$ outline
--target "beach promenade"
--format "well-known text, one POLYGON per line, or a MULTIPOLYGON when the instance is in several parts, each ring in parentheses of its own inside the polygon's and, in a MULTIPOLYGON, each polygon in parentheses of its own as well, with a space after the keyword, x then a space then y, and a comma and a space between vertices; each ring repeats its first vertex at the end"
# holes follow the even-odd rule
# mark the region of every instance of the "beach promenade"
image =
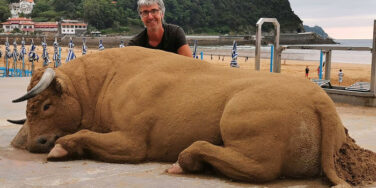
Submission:
MULTIPOLYGON (((26 102, 14 104, 10 101, 24 94, 26 90, 30 78, 0 78, 0 181, 0 187, 154 187, 200 187, 204 188, 213 187, 327 187, 328 185, 320 178, 305 180, 300 180, 282 179, 264 184, 253 184, 237 182, 211 174, 201 175, 168 175, 163 171, 171 165, 164 163, 122 164, 113 164, 87 160, 83 160, 63 162, 46 162, 46 154, 32 154, 22 150, 15 149, 10 146, 10 142, 21 127, 18 125, 13 125, 7 122, 6 119, 20 119, 25 117, 26 102)), ((376 152, 376 126, 376 108, 366 107, 359 107, 341 104, 337 104, 337 109, 344 124, 349 130, 350 135, 356 140, 358 145, 376 152)), ((284 64, 282 60, 282 74, 287 74, 304 79, 304 69, 306 65, 312 66, 312 78, 318 75, 313 69, 315 69, 317 62, 304 62, 288 61, 284 64)), ((357 65, 350 65, 343 67, 345 74, 345 80, 355 76, 353 79, 365 79, 369 74, 363 71, 367 71, 367 67, 362 68, 357 65)), ((205 56, 209 63, 213 63, 217 66, 229 66, 230 61, 229 56, 223 60, 211 60, 209 56, 205 56)), ((239 58, 238 60, 241 68, 248 69, 254 69, 251 58, 246 63, 245 59, 239 58)), ((268 71, 267 60, 263 60, 265 61, 262 71, 268 71)), ((376 184, 367 186, 373 188, 376 184)))
MULTIPOLYGON (((343 81, 342 86, 349 86, 357 82, 370 82, 371 68, 370 64, 347 63, 339 62, 332 62, 331 81, 332 85, 338 85, 338 73, 339 69, 343 70, 345 75, 343 81)), ((319 65, 319 61, 288 60, 282 59, 281 65, 282 67, 281 73, 290 75, 295 77, 304 78, 305 76, 305 69, 308 65, 310 70, 309 79, 318 79, 317 69, 319 65)), ((231 50, 219 50, 220 57, 216 54, 211 56, 209 53, 204 52, 204 60, 215 65, 229 67, 231 60, 230 53, 231 55, 231 50)), ((254 70, 254 57, 249 57, 246 62, 244 57, 238 57, 238 63, 241 69, 245 69, 254 70)), ((261 71, 269 71, 270 67, 270 59, 261 59, 261 71)), ((62 47, 61 57, 61 61, 64 65, 68 52, 68 47, 62 47)), ((43 60, 40 56, 39 62, 35 62, 35 68, 42 68, 43 60)), ((78 57, 82 56, 81 48, 76 47, 74 50, 76 56, 78 57)), ((49 46, 48 49, 49 56, 52 63, 53 52, 53 47, 49 46)), ((89 48, 86 54, 99 53, 98 49, 89 48)), ((38 54, 42 54, 42 47, 37 46, 36 53, 38 54)), ((4 58, 0 58, 0 67, 5 67, 4 58)), ((8 63, 9 63, 12 68, 13 65, 13 59, 10 59, 8 63)), ((22 61, 18 61, 17 67, 22 67, 22 61)), ((25 60, 27 69, 31 64, 25 60)), ((48 66, 53 68, 53 63, 48 66)), ((26 50, 30 48, 30 46, 26 46, 26 50)))

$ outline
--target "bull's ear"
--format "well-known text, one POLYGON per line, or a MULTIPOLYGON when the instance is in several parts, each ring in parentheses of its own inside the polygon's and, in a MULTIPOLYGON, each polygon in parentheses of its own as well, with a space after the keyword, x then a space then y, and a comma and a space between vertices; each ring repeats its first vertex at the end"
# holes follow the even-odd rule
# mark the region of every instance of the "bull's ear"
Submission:
POLYGON ((54 85, 56 92, 60 95, 61 95, 65 92, 67 91, 66 85, 63 79, 57 77, 57 78, 54 79, 54 85))

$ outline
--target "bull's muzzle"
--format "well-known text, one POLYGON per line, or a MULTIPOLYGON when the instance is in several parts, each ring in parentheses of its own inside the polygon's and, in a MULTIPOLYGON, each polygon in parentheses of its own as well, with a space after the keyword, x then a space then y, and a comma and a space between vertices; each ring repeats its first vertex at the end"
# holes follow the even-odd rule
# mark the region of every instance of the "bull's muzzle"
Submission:
POLYGON ((42 135, 44 136, 40 136, 32 140, 29 143, 27 147, 28 150, 33 153, 47 153, 54 147, 55 143, 55 142, 59 137, 56 135, 42 135))

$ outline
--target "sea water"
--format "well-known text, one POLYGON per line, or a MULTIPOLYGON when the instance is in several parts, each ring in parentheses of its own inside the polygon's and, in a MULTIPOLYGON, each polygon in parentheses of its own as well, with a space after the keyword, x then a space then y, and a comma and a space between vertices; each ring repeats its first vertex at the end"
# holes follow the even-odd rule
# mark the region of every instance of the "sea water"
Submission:
MULTIPOLYGON (((371 64, 372 56, 371 51, 352 51, 332 50, 332 63, 344 63, 367 64, 371 64)), ((304 49, 300 50, 294 49, 288 49, 283 51, 282 56, 282 60, 289 60, 316 61, 320 61, 320 50, 308 50, 304 49)), ((224 46, 198 46, 197 52, 203 51, 205 55, 212 55, 216 56, 221 55, 231 56, 233 45, 226 45, 224 46)), ((340 40, 334 40, 339 44, 323 45, 309 45, 312 46, 335 46, 358 47, 368 47, 372 48, 372 39, 342 39, 340 40)), ((239 56, 252 58, 255 57, 255 46, 247 45, 240 45, 236 47, 239 56)), ((261 58, 270 58, 270 46, 261 46, 261 58)))

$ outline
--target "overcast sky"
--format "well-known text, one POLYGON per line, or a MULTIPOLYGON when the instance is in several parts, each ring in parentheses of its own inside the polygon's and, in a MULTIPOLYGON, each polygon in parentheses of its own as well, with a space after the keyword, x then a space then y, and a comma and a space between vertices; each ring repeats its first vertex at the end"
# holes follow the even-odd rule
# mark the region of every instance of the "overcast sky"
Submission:
POLYGON ((295 14, 299 16, 304 25, 312 26, 316 25, 322 27, 329 36, 335 39, 373 39, 373 25, 376 18, 376 0, 289 0, 291 7, 295 14))

